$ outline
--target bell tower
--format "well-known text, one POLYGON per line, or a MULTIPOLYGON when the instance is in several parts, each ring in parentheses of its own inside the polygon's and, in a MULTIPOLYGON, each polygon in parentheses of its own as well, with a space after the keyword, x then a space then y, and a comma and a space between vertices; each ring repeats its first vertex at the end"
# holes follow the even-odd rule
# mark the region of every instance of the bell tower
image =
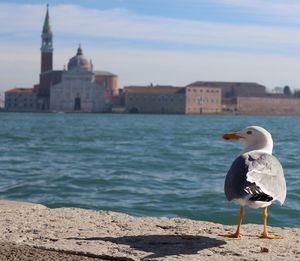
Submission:
POLYGON ((47 9, 43 27, 41 36, 42 40, 41 51, 41 73, 52 70, 53 68, 53 53, 52 32, 50 23, 49 10, 49 4, 47 4, 47 9))

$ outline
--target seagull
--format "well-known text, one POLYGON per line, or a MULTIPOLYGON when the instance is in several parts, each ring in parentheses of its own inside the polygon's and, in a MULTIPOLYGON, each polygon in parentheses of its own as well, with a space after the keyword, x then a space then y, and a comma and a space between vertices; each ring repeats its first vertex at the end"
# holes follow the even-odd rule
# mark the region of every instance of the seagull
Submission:
POLYGON ((221 234, 221 236, 232 238, 240 238, 240 229, 246 206, 254 208, 263 208, 262 216, 264 225, 262 234, 258 235, 259 238, 277 239, 282 237, 278 235, 272 235, 267 232, 267 219, 268 213, 267 209, 274 201, 278 201, 283 204, 286 197, 286 184, 282 167, 278 159, 272 155, 273 145, 272 135, 264 128, 257 126, 250 126, 239 132, 230 132, 223 135, 224 140, 240 140, 244 148, 242 152, 233 162, 226 176, 224 187, 225 194, 228 201, 236 201, 240 206, 240 212, 238 225, 235 233, 221 234))

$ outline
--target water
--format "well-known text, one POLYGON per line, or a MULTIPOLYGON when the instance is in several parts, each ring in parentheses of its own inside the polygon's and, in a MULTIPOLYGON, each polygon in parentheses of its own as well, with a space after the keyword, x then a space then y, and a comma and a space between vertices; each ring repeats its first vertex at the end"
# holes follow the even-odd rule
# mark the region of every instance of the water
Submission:
MULTIPOLYGON (((223 190, 224 178, 231 163, 241 150, 241 146, 238 141, 224 141, 221 137, 223 132, 239 130, 249 125, 259 125, 268 129, 274 135, 274 153, 281 161, 285 171, 288 189, 287 199, 284 205, 273 204, 269 209, 269 224, 275 226, 283 226, 300 227, 300 180, 299 147, 300 117, 207 116, 165 115, 80 114, 0 113, 0 198, 40 203, 50 207, 79 207, 100 210, 110 210, 123 212, 136 216, 152 216, 185 217, 198 220, 205 220, 230 224, 236 224, 239 208, 236 204, 227 202, 223 190)), ((245 223, 262 223, 260 210, 246 209, 245 223)))

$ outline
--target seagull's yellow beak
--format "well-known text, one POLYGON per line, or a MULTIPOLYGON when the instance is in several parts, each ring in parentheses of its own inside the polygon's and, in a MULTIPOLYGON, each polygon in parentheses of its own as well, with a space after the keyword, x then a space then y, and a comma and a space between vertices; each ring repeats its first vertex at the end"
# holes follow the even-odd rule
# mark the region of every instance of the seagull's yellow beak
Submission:
POLYGON ((237 140, 241 138, 242 137, 237 134, 239 133, 231 132, 227 132, 229 133, 225 133, 223 136, 223 139, 228 140, 237 140))

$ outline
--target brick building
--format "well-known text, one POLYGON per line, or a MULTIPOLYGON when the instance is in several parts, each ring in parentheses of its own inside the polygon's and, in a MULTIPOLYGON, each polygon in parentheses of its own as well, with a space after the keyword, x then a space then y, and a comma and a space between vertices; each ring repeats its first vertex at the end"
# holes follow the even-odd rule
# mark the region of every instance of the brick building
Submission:
POLYGON ((204 86, 216 86, 222 89, 222 112, 225 113, 247 115, 300 115, 300 99, 290 95, 278 94, 272 94, 268 93, 265 86, 256 83, 240 82, 211 82, 199 81, 189 85, 195 85, 199 87, 204 86))
POLYGON ((221 98, 222 102, 222 113, 236 113, 237 109, 237 97, 243 96, 244 97, 260 97, 266 95, 266 87, 262 85, 256 83, 246 82, 231 82, 211 81, 197 81, 188 85, 188 86, 207 87, 216 87, 222 89, 222 94, 221 98))
POLYGON ((266 91, 266 87, 257 83, 245 82, 232 82, 210 81, 197 81, 195 82, 188 85, 188 86, 209 87, 214 87, 222 89, 222 98, 227 98, 241 96, 258 96, 265 95, 266 91))
POLYGON ((7 111, 31 112, 35 111, 36 110, 37 102, 37 98, 36 94, 33 90, 33 88, 15 88, 8 90, 5 94, 5 107, 7 111))
POLYGON ((170 114, 198 114, 221 113, 221 89, 213 87, 202 87, 192 86, 184 87, 162 86, 129 86, 124 88, 125 106, 125 111, 131 113, 147 113, 170 114))
POLYGON ((186 87, 185 88, 186 104, 185 113, 188 114, 214 114, 221 113, 222 109, 222 104, 221 106, 222 98, 222 89, 218 87, 210 86, 204 86, 190 85, 186 87))
POLYGON ((124 88, 125 106, 125 111, 131 113, 145 113, 170 114, 174 113, 177 114, 181 114, 185 113, 185 89, 177 87, 169 86, 129 86, 124 88))
POLYGON ((294 98, 282 95, 268 95, 261 97, 237 97, 236 113, 246 115, 300 115, 300 98, 294 98))
POLYGON ((105 71, 94 71, 94 73, 95 81, 99 84, 105 88, 105 102, 110 106, 114 105, 112 104, 115 98, 119 96, 119 91, 118 76, 112 73, 105 71))

